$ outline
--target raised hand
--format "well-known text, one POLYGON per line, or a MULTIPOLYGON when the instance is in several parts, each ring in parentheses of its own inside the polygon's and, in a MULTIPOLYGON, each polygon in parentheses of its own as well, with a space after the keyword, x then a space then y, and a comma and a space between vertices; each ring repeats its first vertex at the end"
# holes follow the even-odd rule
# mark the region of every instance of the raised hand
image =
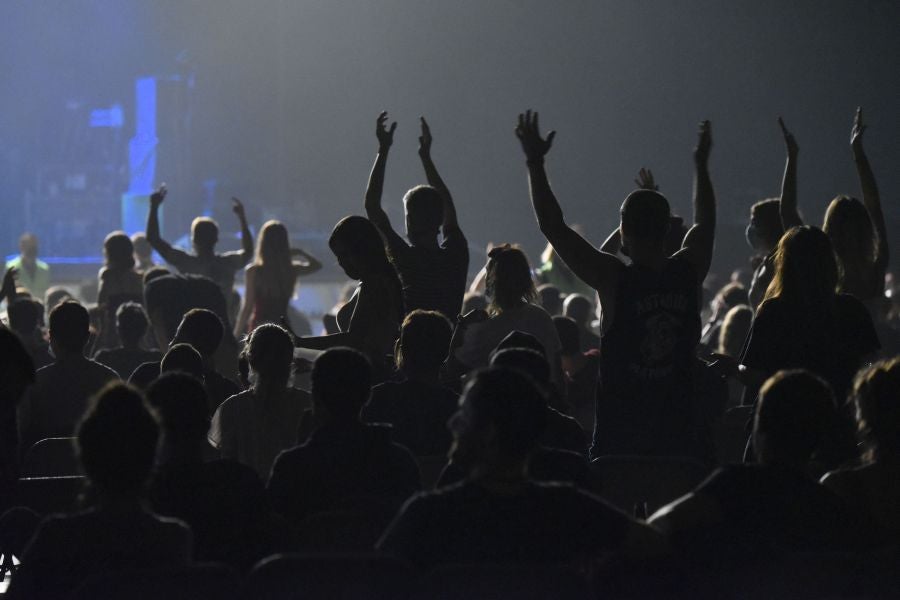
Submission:
POLYGON ((377 118, 376 127, 376 134, 379 144, 379 151, 387 150, 392 146, 393 140, 393 135, 397 126, 396 122, 392 123, 388 129, 386 126, 388 116, 386 111, 382 111, 377 118))
POLYGON ((419 143, 419 148, 418 152, 421 158, 430 156, 430 151, 432 142, 432 138, 429 126, 424 117, 420 117, 421 133, 418 139, 419 143))
POLYGON ((538 113, 530 110, 523 114, 519 114, 517 126, 515 130, 516 135, 520 142, 528 162, 540 162, 550 149, 556 133, 555 131, 550 131, 545 139, 541 136, 538 121, 539 117, 538 113))
POLYGON ((660 187, 655 182, 651 169, 645 168, 641 168, 637 177, 634 181, 638 188, 643 190, 658 191, 660 187))
POLYGON ((232 211, 237 215, 239 219, 245 219, 245 209, 243 203, 237 197, 232 197, 232 211))
POLYGON ((165 182, 159 186, 159 188, 151 195, 150 200, 151 204, 155 206, 162 204, 167 194, 167 188, 165 182))
POLYGON ((854 121, 851 133, 851 146, 854 151, 858 151, 862 149, 862 140, 866 127, 863 123, 861 107, 858 107, 855 114, 854 121))
POLYGON ((778 124, 782 132, 788 156, 793 158, 797 156, 799 152, 799 148, 793 135, 789 132, 784 123, 782 118, 778 116, 778 124))
POLYGON ((698 143, 694 150, 694 156, 695 162, 705 164, 708 160, 712 145, 711 125, 709 120, 703 120, 699 126, 698 143))

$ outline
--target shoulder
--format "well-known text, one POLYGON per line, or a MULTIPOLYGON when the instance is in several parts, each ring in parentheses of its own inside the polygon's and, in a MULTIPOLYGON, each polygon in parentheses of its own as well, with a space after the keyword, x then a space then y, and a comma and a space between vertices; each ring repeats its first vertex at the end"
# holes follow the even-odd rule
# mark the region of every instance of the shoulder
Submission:
POLYGON ((96 375, 101 378, 120 379, 119 374, 114 370, 106 365, 94 360, 88 359, 86 362, 86 368, 91 370, 96 375))

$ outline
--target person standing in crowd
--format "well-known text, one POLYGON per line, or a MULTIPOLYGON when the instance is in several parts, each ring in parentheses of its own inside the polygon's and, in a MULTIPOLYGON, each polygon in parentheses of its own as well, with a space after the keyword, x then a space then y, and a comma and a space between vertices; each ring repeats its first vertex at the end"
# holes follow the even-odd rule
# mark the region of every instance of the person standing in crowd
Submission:
POLYGON ((51 281, 50 268, 48 264, 38 258, 39 245, 37 235, 26 231, 19 239, 19 256, 5 263, 7 268, 13 268, 17 270, 17 281, 20 287, 25 288, 36 299, 43 300, 51 281))

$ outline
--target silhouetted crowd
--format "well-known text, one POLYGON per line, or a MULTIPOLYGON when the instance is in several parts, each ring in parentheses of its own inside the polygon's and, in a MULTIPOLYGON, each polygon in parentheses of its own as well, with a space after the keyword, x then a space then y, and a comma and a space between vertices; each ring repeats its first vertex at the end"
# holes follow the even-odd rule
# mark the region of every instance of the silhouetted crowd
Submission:
POLYGON ((804 223, 797 202, 798 142, 779 118, 787 155, 780 195, 752 205, 746 235, 753 257, 729 273, 711 273, 716 231, 716 198, 708 166, 713 143, 710 122, 701 122, 696 143, 692 220, 673 215, 650 170, 642 168, 620 211, 620 226, 597 248, 565 220, 546 171, 555 132, 541 134, 537 112, 521 113, 515 130, 525 157, 533 211, 548 244, 537 269, 517 244, 490 244, 484 268, 470 281, 469 248, 452 197, 431 157, 432 134, 424 117, 420 122, 419 155, 427 182, 404 195, 405 237, 395 229, 381 203, 385 172, 397 125, 381 112, 375 126, 378 149, 364 198, 365 216, 349 215, 335 224, 328 245, 354 287, 324 319, 322 336, 291 305, 299 280, 323 268, 317 257, 291 245, 287 227, 275 220, 263 224, 255 244, 241 200, 232 200, 243 242, 240 252, 216 252, 220 227, 208 217, 193 220, 189 253, 161 238, 159 212, 169 193, 164 184, 151 196, 145 235, 108 234, 95 305, 55 282, 32 233, 19 238, 20 256, 7 264, 0 292, 6 315, 0 333, 0 573, 10 577, 9 598, 338 598, 893 598, 900 589, 900 336, 889 268, 888 235, 875 179, 864 149, 862 112, 857 110, 849 140, 862 198, 838 195, 828 206, 822 228, 804 223), (235 277, 243 269, 243 296, 236 292, 235 277))

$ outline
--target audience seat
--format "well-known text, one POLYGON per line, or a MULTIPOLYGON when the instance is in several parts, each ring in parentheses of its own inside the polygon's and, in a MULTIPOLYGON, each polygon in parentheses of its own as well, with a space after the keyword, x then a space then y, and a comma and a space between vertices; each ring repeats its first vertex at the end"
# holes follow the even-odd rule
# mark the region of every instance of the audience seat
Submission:
POLYGON ((449 565, 438 568, 425 575, 410 597, 415 600, 459 600, 513 598, 523 600, 589 599, 593 597, 588 581, 573 568, 561 565, 536 565, 449 565))
POLYGON ((407 597, 409 585, 416 575, 412 566, 401 560, 373 554, 339 555, 326 555, 280 554, 265 559, 256 565, 245 582, 244 598, 256 600, 286 600, 290 599, 317 600, 348 600, 362 598, 374 600, 393 600, 407 597))
POLYGON ((642 509, 646 504, 646 514, 636 516, 649 516, 657 509, 691 491, 710 473, 710 469, 697 461, 688 458, 644 456, 601 456, 592 461, 591 470, 600 488, 599 496, 629 514, 634 514, 636 508, 642 509))
POLYGON ((40 440, 30 447, 26 453, 23 461, 22 476, 27 477, 43 477, 72 476, 81 474, 74 443, 75 437, 54 437, 40 440))
POLYGON ((14 505, 27 507, 42 515, 53 513, 62 513, 71 512, 78 509, 78 498, 80 494, 86 487, 86 478, 82 476, 62 476, 58 477, 25 477, 18 480, 16 485, 14 505))
POLYGON ((90 579, 83 584, 70 596, 71 600, 94 600, 100 598, 114 600, 237 600, 240 587, 240 576, 236 571, 224 565, 210 563, 196 565, 181 569, 166 569, 112 573, 90 579))

